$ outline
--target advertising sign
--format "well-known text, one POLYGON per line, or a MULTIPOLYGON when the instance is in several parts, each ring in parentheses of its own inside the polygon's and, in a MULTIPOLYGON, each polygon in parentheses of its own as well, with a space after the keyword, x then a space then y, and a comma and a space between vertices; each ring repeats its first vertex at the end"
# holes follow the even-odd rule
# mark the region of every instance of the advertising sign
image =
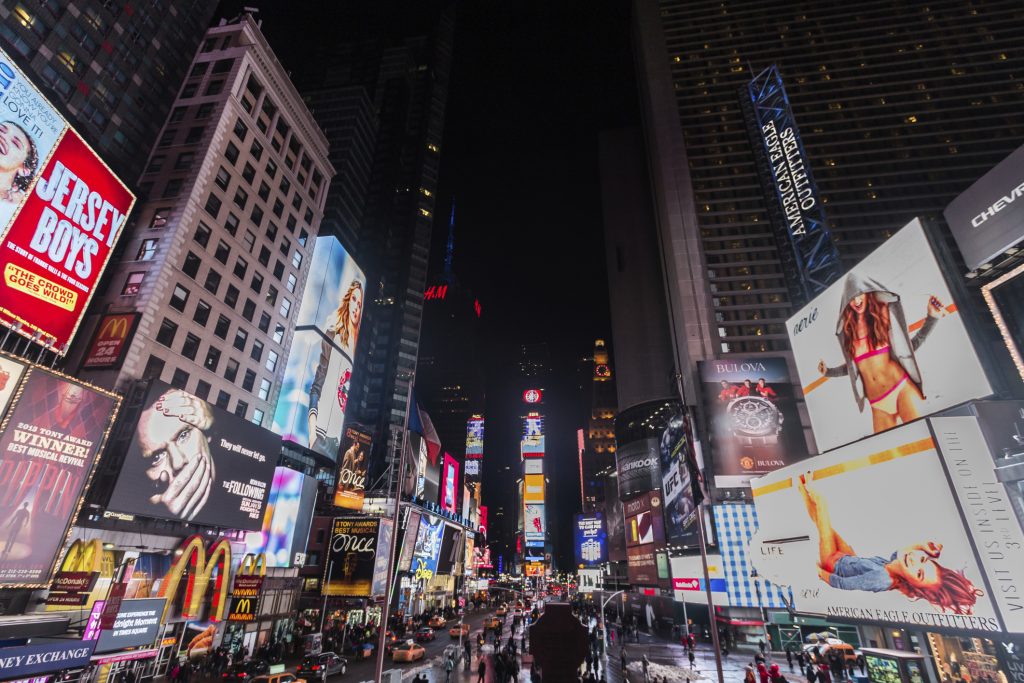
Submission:
POLYGON ((746 487, 750 479, 806 458, 808 453, 785 358, 779 357, 757 357, 757 358, 702 361, 698 363, 709 424, 713 466, 716 489, 746 487))
POLYGON ((623 509, 626 523, 627 575, 631 583, 650 585, 658 585, 657 563, 655 551, 665 546, 662 513, 662 501, 660 492, 654 491, 623 501, 623 509))
POLYGON ((486 539, 488 532, 488 506, 479 505, 478 524, 478 532, 486 539))
POLYGON ((535 474, 527 474, 524 478, 524 483, 523 498, 526 503, 544 503, 545 484, 543 475, 535 474))
POLYGON ((576 515, 574 535, 574 541, 575 561, 578 566, 587 567, 599 565, 608 561, 607 544, 607 539, 604 526, 603 515, 599 512, 576 515))
POLYGON ((601 569, 580 569, 578 573, 578 592, 586 594, 592 593, 596 590, 601 590, 603 587, 603 581, 601 569))
POLYGON ((450 525, 444 525, 441 547, 438 559, 437 568, 437 574, 442 575, 451 575, 460 561, 464 546, 462 540, 463 536, 462 531, 455 527, 450 525))
POLYGON ((943 213, 962 254, 967 267, 972 270, 998 256, 1024 239, 1024 201, 1020 201, 1024 195, 1024 147, 1020 147, 988 172, 950 203, 943 213))
POLYGON ((524 565, 524 573, 526 577, 544 576, 544 564, 540 562, 529 562, 524 565))
POLYGON ((1019 401, 1002 400, 976 402, 969 404, 970 411, 976 415, 993 461, 994 471, 992 475, 1000 483, 1020 526, 1024 529, 1024 402, 1019 401))
POLYGON ((377 546, 380 551, 375 559, 370 593, 374 596, 384 596, 387 590, 388 570, 388 549, 390 548, 393 525, 392 519, 380 518, 380 531, 377 546))
POLYGON ((147 394, 141 415, 109 504, 111 510, 159 518, 185 521, 251 531, 261 530, 280 448, 280 438, 268 431, 182 390, 154 381, 147 394))
POLYGON ((428 514, 422 514, 412 555, 412 562, 411 569, 415 579, 427 581, 431 580, 436 572, 438 560, 440 553, 444 524, 442 518, 436 518, 428 514))
MULTIPOLYGON (((689 555, 681 557, 673 557, 669 559, 675 601, 706 604, 706 596, 703 566, 700 555, 689 555)), ((729 606, 727 583, 721 555, 709 554, 707 559, 713 603, 717 606, 729 606)))
POLYGON ((441 477, 441 496, 439 502, 440 507, 444 510, 452 514, 457 514, 458 471, 459 467, 458 462, 448 452, 444 453, 441 477))
POLYGON ((539 475, 543 474, 543 458, 531 458, 523 461, 524 469, 524 474, 529 475, 534 474, 539 475))
POLYGON ((790 586, 799 611, 878 622, 981 631, 1000 631, 999 619, 951 493, 937 447, 925 421, 918 421, 777 471, 751 482, 760 527, 750 544, 750 553, 759 574, 774 583, 790 586), (909 487, 926 495, 907 495, 909 487))
POLYGON ((0 421, 7 412, 16 389, 20 387, 22 377, 27 367, 25 363, 16 360, 5 355, 0 354, 0 421))
POLYGON ((380 528, 380 519, 373 517, 343 517, 334 519, 329 551, 329 560, 325 565, 327 570, 323 584, 323 594, 330 596, 370 597, 380 528))
POLYGON ((420 521, 420 513, 410 509, 402 541, 402 546, 397 567, 399 571, 405 571, 414 570, 413 561, 413 554, 418 536, 420 521))
POLYGON ((483 454, 484 426, 484 420, 482 416, 478 415, 472 415, 467 422, 466 455, 467 460, 480 458, 483 454))
POLYGON ((13 680, 57 671, 63 669, 79 669, 89 665, 96 641, 67 640, 33 645, 22 645, 6 648, 0 648, 0 680, 13 680))
POLYGON ((622 498, 627 498, 649 491, 662 488, 662 475, 660 467, 659 444, 659 439, 651 437, 620 445, 615 454, 618 472, 619 493, 622 498))
POLYGON ((361 510, 363 505, 365 481, 373 439, 372 433, 362 428, 350 427, 345 429, 342 445, 343 454, 339 468, 337 484, 334 496, 334 506, 354 510, 361 510))
POLYGON ((272 429, 285 439, 311 449, 333 460, 338 458, 357 342, 362 319, 366 281, 364 274, 334 236, 322 236, 317 239, 302 302, 296 320, 297 325, 285 372, 285 378, 274 416, 272 429))
POLYGON ((617 477, 608 476, 605 480, 606 501, 604 511, 608 542, 608 555, 610 561, 626 561, 625 530, 625 523, 622 503, 617 491, 617 477))
MULTIPOLYGON (((8 420, 0 437, 0 526, 3 542, 0 552, 0 585, 29 585, 41 588, 47 587, 72 520, 79 508, 82 496, 119 405, 119 400, 115 395, 38 368, 27 371, 9 409, 8 420)), ((16 364, 2 364, 13 369, 16 364)))
MULTIPOLYGON (((693 450, 699 446, 694 442, 688 421, 684 414, 680 413, 671 419, 662 434, 659 444, 659 461, 662 477, 662 491, 665 503, 664 517, 666 529, 666 539, 672 543, 687 545, 695 544, 698 539, 697 521, 698 517, 697 502, 704 499, 698 482, 694 482, 691 477, 691 460, 695 465, 698 459, 693 450), (701 496, 695 498, 695 492, 701 496)), ((693 470, 699 473, 699 467, 693 466, 693 470)))
POLYGON ((99 654, 135 647, 149 646, 153 643, 159 631, 166 602, 165 598, 150 598, 148 599, 127 599, 122 601, 112 629, 101 631, 95 652, 99 654))
POLYGON ((467 483, 480 481, 481 474, 480 459, 468 459, 468 455, 464 465, 464 470, 465 478, 467 483))
POLYGON ((787 321, 788 332, 815 438, 821 452, 992 392, 989 384, 920 222, 915 219, 787 321))
POLYGON ((293 566, 295 554, 305 552, 317 491, 317 480, 286 467, 275 467, 273 481, 261 531, 246 534, 246 552, 255 555, 265 553, 266 567, 281 568, 293 566))
POLYGON ((546 533, 545 508, 544 504, 525 504, 525 537, 527 542, 535 541, 542 542, 546 539, 546 533))
POLYGON ((537 404, 542 402, 543 398, 543 391, 540 389, 528 389, 523 392, 523 401, 528 404, 537 404))
POLYGON ((11 170, 0 183, 0 269, 4 275, 0 289, 0 324, 17 328, 18 332, 63 355, 75 333, 118 240, 136 198, 28 80, 6 53, 0 51, 0 104, 7 113, 0 122, 0 146, 4 151, 4 168, 11 170))
MULTIPOLYGON (((757 552, 751 546, 751 539, 758 528, 758 515, 754 505, 742 503, 713 505, 712 510, 727 584, 728 604, 738 607, 764 608, 783 608, 793 604, 792 591, 772 583, 761 576, 754 578, 754 566, 750 552, 757 552)), ((797 602, 796 607, 801 609, 801 604, 797 602)))
POLYGON ((138 322, 142 315, 138 313, 128 313, 126 314, 109 314, 102 316, 97 326, 89 347, 82 363, 82 369, 104 369, 119 368, 123 362, 124 356, 133 339, 138 322))

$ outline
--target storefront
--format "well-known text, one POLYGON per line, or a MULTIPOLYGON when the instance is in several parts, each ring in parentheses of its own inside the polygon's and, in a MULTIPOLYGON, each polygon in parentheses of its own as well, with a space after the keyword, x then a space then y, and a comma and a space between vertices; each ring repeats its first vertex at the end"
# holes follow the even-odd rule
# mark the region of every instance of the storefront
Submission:
POLYGON ((1008 683, 1014 680, 1012 672, 1007 670, 1007 663, 1000 661, 999 643, 980 637, 964 637, 950 636, 934 633, 928 633, 927 638, 929 646, 941 683, 1008 683))

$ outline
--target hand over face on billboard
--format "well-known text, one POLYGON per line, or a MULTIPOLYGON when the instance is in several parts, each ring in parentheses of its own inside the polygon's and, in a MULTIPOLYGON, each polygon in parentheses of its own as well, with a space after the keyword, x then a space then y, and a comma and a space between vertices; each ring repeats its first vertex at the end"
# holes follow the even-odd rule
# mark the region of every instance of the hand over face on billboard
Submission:
POLYGON ((165 508, 170 515, 188 521, 192 521, 208 501, 215 476, 215 467, 206 432, 213 424, 213 416, 206 402, 175 388, 163 394, 143 412, 138 425, 137 433, 146 476, 153 484, 153 492, 149 497, 150 504, 165 508))

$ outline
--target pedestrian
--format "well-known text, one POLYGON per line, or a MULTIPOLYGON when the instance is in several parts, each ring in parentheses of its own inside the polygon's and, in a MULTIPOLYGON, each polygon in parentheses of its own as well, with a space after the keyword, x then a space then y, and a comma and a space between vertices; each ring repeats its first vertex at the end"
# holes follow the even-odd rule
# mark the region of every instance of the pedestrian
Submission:
POLYGON ((797 653, 797 664, 800 670, 804 672, 805 666, 805 658, 803 650, 799 650, 797 653))
POLYGON ((750 664, 745 667, 744 678, 744 683, 756 683, 756 679, 753 668, 750 664))
POLYGON ((479 661, 477 670, 478 676, 478 683, 485 683, 486 679, 486 674, 487 668, 486 659, 481 654, 479 661))
POLYGON ((763 660, 757 662, 756 668, 758 673, 759 683, 769 683, 769 676, 768 669, 765 664, 763 660))
POLYGON ((621 669, 624 680, 626 676, 627 666, 627 659, 626 650, 624 646, 623 646, 620 652, 621 669))
POLYGON ((792 673, 793 670, 793 657, 791 648, 787 646, 786 651, 786 657, 789 668, 792 673))
POLYGON ((765 655, 766 651, 766 644, 764 640, 760 639, 758 643, 759 650, 762 655, 765 655))
POLYGON ((808 664, 805 674, 808 683, 816 683, 817 678, 816 667, 812 664, 808 664))
POLYGON ((695 668, 695 656, 693 648, 688 649, 688 657, 690 665, 691 670, 695 668))
POLYGON ((772 683, 778 683, 781 677, 780 669, 777 663, 773 662, 769 668, 769 678, 772 683))
POLYGON ((818 666, 818 680, 822 683, 832 683, 832 679, 828 665, 824 662, 821 662, 818 666))
POLYGON ((645 683, 649 682, 649 665, 650 663, 647 654, 645 653, 642 658, 642 670, 644 678, 645 683))
POLYGON ((446 659, 445 665, 446 679, 445 678, 446 683, 450 683, 451 674, 454 668, 454 663, 452 657, 449 655, 446 659))

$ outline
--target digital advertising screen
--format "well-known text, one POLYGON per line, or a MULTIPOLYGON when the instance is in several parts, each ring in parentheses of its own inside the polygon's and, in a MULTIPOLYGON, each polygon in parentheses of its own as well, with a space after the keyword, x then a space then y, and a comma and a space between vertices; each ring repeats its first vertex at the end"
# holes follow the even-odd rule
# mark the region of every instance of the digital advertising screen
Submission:
POLYGON ((378 547, 378 540, 380 533, 380 518, 372 517, 343 517, 334 519, 328 556, 330 560, 325 563, 325 579, 323 583, 323 596, 371 597, 372 593, 372 586, 378 550, 388 552, 378 547))
POLYGON ((823 452, 972 399, 993 393, 959 312, 920 221, 915 219, 876 249, 847 274, 787 320, 788 333, 817 446, 823 452))
POLYGON ((342 449, 343 453, 339 467, 337 483, 334 496, 334 507, 361 510, 364 500, 365 480, 372 446, 373 434, 364 428, 354 426, 345 428, 342 449))
POLYGON ((0 397, 8 395, 8 417, 0 437, 0 539, 3 543, 0 553, 0 586, 47 587, 68 532, 120 404, 120 399, 115 395, 37 367, 27 369, 21 364, 0 356, 0 369, 8 376, 0 397), (23 377, 19 385, 15 377, 23 377))
POLYGON ((269 502, 264 514, 263 529, 259 532, 251 532, 246 535, 246 552, 254 554, 265 553, 267 568, 293 567, 295 554, 305 552, 317 491, 316 480, 288 467, 275 467, 269 502))
POLYGON ((449 575, 453 573, 457 565, 460 561, 464 546, 463 541, 463 534, 461 530, 453 526, 445 524, 444 528, 437 566, 437 574, 442 575, 449 575))
POLYGON ((758 357, 704 361, 698 362, 709 425, 715 487, 719 489, 746 487, 750 479, 807 458, 808 452, 785 357, 758 357))
POLYGON ((759 527, 748 548, 758 574, 774 584, 790 586, 800 612, 895 624, 926 624, 931 627, 1000 632, 1000 621, 949 485, 938 446, 926 421, 921 420, 865 439, 777 471, 751 482, 759 527))
POLYGON ((695 490, 703 496, 699 482, 692 482, 690 461, 697 462, 697 455, 691 451, 698 447, 693 438, 686 416, 680 411, 669 422, 662 434, 659 445, 659 455, 662 478, 662 491, 665 502, 664 516, 666 537, 669 542, 687 545, 698 543, 699 531, 696 526, 698 519, 695 490))
POLYGON ((111 510, 157 518, 177 520, 250 531, 261 531, 280 450, 280 439, 275 434, 186 392, 155 380, 147 393, 141 414, 108 506, 111 510))
POLYGON ((453 514, 457 514, 457 506, 458 478, 459 464, 449 453, 445 452, 443 458, 441 484, 440 489, 441 493, 439 504, 442 509, 453 514))
POLYGON ((286 440, 311 449, 333 460, 338 459, 357 342, 362 320, 366 282, 364 273, 333 235, 317 237, 310 272, 296 322, 297 326, 285 371, 285 378, 274 416, 272 429, 286 440))
POLYGON ((599 512, 576 515, 574 533, 574 543, 575 561, 578 566, 587 567, 598 566, 608 561, 607 544, 607 537, 604 525, 603 515, 599 512))
POLYGON ((424 580, 429 581, 435 574, 440 553, 444 523, 441 518, 436 518, 428 514, 422 514, 420 520, 412 556, 411 570, 416 580, 424 580))
POLYGON ((527 542, 543 542, 546 537, 546 529, 545 508, 544 504, 532 504, 526 503, 524 511, 525 537, 527 542))
POLYGON ((99 654, 118 651, 128 648, 149 646, 153 644, 161 627, 166 598, 148 598, 146 599, 129 599, 121 601, 113 628, 100 632, 95 652, 99 654))
POLYGON ((483 456, 484 428, 484 418, 479 415, 473 415, 467 421, 466 455, 467 459, 472 459, 473 456, 483 456))
POLYGON ((527 503, 544 503, 545 497, 545 482, 543 474, 528 474, 524 476, 523 500, 527 503))
POLYGON ((36 88, 5 52, 0 53, 0 133, 0 145, 5 169, 11 169, 0 180, 0 269, 4 273, 0 290, 0 323, 17 331, 60 354, 65 354, 112 254, 136 198, 36 88))
POLYGON ((26 363, 0 353, 0 420, 1 422, 8 409, 17 389, 21 386, 21 379, 27 367, 26 363))
POLYGON ((418 536, 420 521, 420 513, 410 509, 402 539, 401 550, 397 567, 399 571, 407 571, 414 569, 413 564, 413 554, 418 536))
POLYGON ((658 438, 650 437, 620 445, 615 454, 618 473, 618 487, 620 495, 625 498, 661 488, 662 484, 658 438))
POLYGON ((389 552, 393 528, 393 520, 385 518, 379 518, 380 529, 377 544, 378 551, 374 561, 373 576, 371 584, 371 596, 384 596, 387 592, 389 552))

